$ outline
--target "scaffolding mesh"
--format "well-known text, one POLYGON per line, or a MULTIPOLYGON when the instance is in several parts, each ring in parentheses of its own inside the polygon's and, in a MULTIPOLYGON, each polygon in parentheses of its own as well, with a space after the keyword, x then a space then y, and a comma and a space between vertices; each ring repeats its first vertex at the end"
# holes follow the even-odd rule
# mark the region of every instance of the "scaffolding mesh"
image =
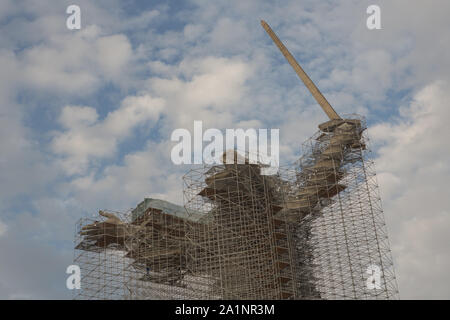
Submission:
POLYGON ((278 174, 269 176, 261 174, 262 165, 249 163, 247 158, 241 163, 235 159, 219 165, 207 165, 194 168, 184 176, 184 208, 148 198, 132 212, 121 214, 101 212, 100 220, 82 219, 77 226, 75 262, 82 268, 82 288, 77 297, 91 299, 397 299, 398 293, 383 213, 364 119, 354 114, 342 120, 333 120, 319 126, 320 130, 302 145, 303 156, 294 164, 280 169, 278 174), (375 273, 379 271, 379 282, 375 273))
POLYGON ((398 299, 398 292, 394 269, 376 176, 372 152, 369 147, 369 142, 364 119, 356 115, 348 116, 355 126, 346 128, 341 125, 329 132, 319 131, 302 145, 303 155, 294 166, 281 170, 282 181, 289 181, 286 193, 291 214, 297 222, 292 224, 295 243, 295 262, 298 287, 306 286, 306 293, 325 299, 398 299), (373 283, 376 288, 368 286, 368 280, 376 269, 380 274, 380 283, 373 283))

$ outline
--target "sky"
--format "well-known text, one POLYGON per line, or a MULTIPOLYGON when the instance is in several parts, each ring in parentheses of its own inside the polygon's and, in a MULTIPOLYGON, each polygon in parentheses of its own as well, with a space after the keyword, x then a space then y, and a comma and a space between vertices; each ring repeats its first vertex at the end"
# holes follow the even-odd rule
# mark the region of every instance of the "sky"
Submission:
POLYGON ((192 130, 194 120, 203 120, 203 128, 278 128, 280 133, 280 163, 290 163, 301 155, 300 146, 326 117, 261 27, 260 19, 267 21, 339 114, 359 113, 367 118, 401 299, 450 299, 450 202, 448 182, 450 175, 450 107, 450 35, 450 1, 364 0, 205 1, 118 1, 0 0, 0 299, 70 299, 72 294, 66 287, 66 269, 73 261, 73 243, 76 221, 104 209, 123 211, 133 207, 145 197, 159 198, 183 205, 182 177, 189 169, 189 165, 174 165, 170 159, 172 131, 177 128, 192 130), (66 8, 74 3, 81 8, 81 30, 68 30, 66 8), (369 30, 366 25, 368 5, 381 7, 381 30, 369 30))

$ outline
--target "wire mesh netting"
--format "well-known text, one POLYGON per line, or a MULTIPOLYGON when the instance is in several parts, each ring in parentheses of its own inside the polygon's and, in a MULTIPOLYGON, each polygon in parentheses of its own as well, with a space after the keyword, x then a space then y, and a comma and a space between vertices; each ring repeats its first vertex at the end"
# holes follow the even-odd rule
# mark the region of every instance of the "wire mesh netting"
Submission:
POLYGON ((98 221, 83 219, 77 224, 75 261, 82 269, 82 288, 77 298, 100 299, 386 299, 399 298, 374 168, 363 118, 353 115, 343 120, 333 120, 319 126, 320 130, 302 145, 303 156, 293 165, 282 168, 274 175, 261 175, 262 164, 246 161, 225 161, 221 164, 195 167, 184 176, 184 208, 157 199, 147 199, 133 211, 124 214, 102 213, 98 221))

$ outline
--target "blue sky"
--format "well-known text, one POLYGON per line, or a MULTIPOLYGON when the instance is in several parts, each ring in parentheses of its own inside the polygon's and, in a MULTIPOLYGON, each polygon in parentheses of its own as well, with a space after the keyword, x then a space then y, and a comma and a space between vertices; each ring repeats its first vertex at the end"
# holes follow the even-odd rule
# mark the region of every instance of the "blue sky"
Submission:
POLYGON ((70 298, 71 294, 65 287, 65 270, 72 260, 73 237, 76 219, 102 209, 127 210, 148 195, 182 204, 182 176, 190 167, 173 165, 170 160, 170 133, 177 128, 192 129, 194 120, 202 120, 205 128, 280 128, 280 163, 288 163, 300 157, 300 143, 313 134, 326 117, 261 27, 260 18, 268 22, 339 113, 360 113, 366 116, 375 153, 380 187, 402 298, 450 298, 450 278, 446 272, 450 267, 449 243, 450 211, 447 180, 450 174, 448 111, 450 80, 449 1, 332 1, 151 1, 21 1, 3 0, 0 4, 0 208, 0 298, 70 298), (72 3, 81 7, 82 30, 67 30, 65 9, 72 3), (382 30, 368 30, 366 9, 371 3, 381 6, 382 30))

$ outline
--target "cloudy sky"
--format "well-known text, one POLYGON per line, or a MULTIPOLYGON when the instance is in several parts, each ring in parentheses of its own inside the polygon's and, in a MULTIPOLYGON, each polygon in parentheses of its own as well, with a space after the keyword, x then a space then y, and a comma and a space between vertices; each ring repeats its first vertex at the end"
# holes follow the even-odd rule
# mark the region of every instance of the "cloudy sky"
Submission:
POLYGON ((0 298, 70 298, 71 294, 65 287, 65 269, 72 261, 75 222, 81 217, 94 214, 99 209, 127 210, 148 195, 182 204, 182 175, 190 168, 172 165, 170 134, 176 128, 193 129, 193 120, 203 120, 203 128, 280 128, 280 163, 288 163, 300 156, 300 145, 326 118, 259 24, 260 19, 267 20, 339 113, 360 113, 367 117, 376 159, 378 177, 391 243, 401 298, 450 298, 450 194, 447 180, 450 176, 450 36, 450 1, 362 0, 225 1, 153 1, 146 3, 131 0, 63 1, 56 0, 26 1, 0 0, 0 298), (81 30, 67 30, 66 7, 76 3, 81 9, 81 30), (381 30, 368 30, 366 9, 372 3, 381 7, 381 30))

